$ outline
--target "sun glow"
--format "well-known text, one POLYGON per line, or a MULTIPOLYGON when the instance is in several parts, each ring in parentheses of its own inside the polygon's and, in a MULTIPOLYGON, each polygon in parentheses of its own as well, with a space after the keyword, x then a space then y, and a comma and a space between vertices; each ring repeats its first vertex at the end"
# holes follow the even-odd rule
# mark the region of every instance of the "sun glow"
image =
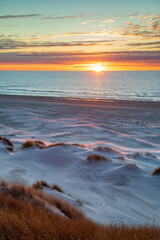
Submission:
POLYGON ((93 71, 100 72, 106 70, 106 67, 103 66, 98 63, 99 64, 94 64, 92 68, 93 71))

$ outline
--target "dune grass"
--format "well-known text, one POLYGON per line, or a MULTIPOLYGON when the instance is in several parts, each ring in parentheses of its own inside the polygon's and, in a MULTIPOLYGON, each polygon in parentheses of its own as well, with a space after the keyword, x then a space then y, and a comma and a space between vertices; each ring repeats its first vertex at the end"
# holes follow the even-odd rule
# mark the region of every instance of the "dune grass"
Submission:
POLYGON ((42 180, 40 182, 42 186, 50 188, 50 186, 46 181, 42 180))
POLYGON ((32 187, 35 189, 43 189, 43 185, 42 185, 41 181, 36 181, 36 182, 32 184, 32 187))
POLYGON ((121 226, 112 225, 104 226, 97 224, 90 220, 80 211, 66 202, 44 194, 40 191, 38 191, 30 187, 26 187, 22 185, 15 184, 11 185, 1 181, 0 194, 0 239, 7 240, 118 240, 150 240, 148 239, 158 240, 160 235, 160 229, 156 226, 131 226, 129 227, 122 224, 121 226), (53 213, 50 209, 46 208, 42 201, 35 199, 35 195, 49 203, 60 208, 68 218, 53 213))
POLYGON ((160 167, 158 167, 153 171, 152 175, 160 175, 160 167))
POLYGON ((9 146, 13 147, 14 145, 9 139, 4 137, 0 136, 0 140, 4 142, 3 143, 9 146))
POLYGON ((92 154, 94 155, 90 155, 87 157, 87 161, 91 162, 95 161, 100 162, 100 161, 111 162, 111 160, 110 159, 103 156, 96 154, 92 154))
POLYGON ((33 140, 29 140, 25 142, 24 142, 21 147, 22 150, 27 148, 36 147, 40 149, 43 149, 45 146, 44 142, 40 141, 41 140, 37 140, 31 141, 33 140))
POLYGON ((15 152, 14 151, 13 147, 6 147, 7 150, 11 152, 15 152))
POLYGON ((105 147, 99 146, 93 149, 96 150, 109 152, 114 152, 119 154, 121 153, 116 150, 109 147, 105 147))
POLYGON ((74 146, 81 147, 85 147, 85 146, 80 144, 74 143, 66 143, 60 142, 62 143, 54 143, 44 147, 45 149, 48 148, 60 146, 74 146))
POLYGON ((57 184, 53 184, 51 185, 46 182, 46 181, 40 180, 42 181, 37 181, 34 183, 33 183, 32 187, 36 189, 41 189, 42 191, 43 187, 46 187, 57 191, 61 193, 65 193, 64 192, 57 184))
POLYGON ((150 156, 156 158, 157 158, 155 155, 149 152, 147 152, 146 151, 145 156, 150 156))
POLYGON ((35 147, 40 149, 44 149, 60 146, 74 146, 81 147, 85 147, 84 145, 76 143, 66 143, 62 142, 58 143, 54 143, 49 145, 45 145, 45 143, 43 141, 39 140, 28 140, 24 142, 21 147, 22 150, 28 148, 35 147))
POLYGON ((133 154, 133 158, 136 158, 142 156, 142 153, 138 152, 136 152, 133 154))
POLYGON ((7 138, 0 136, 0 141, 4 142, 2 143, 6 145, 6 150, 12 152, 14 152, 14 144, 7 138))
POLYGON ((57 184, 53 184, 51 187, 51 189, 53 189, 61 193, 65 193, 64 192, 57 184))

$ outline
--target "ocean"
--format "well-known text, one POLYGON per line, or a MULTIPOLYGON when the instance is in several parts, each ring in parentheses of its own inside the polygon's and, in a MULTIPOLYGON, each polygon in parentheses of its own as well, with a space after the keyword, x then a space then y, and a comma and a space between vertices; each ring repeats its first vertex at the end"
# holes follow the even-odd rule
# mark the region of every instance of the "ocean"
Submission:
POLYGON ((89 72, 76 72, 70 71, 66 72, 62 71, 48 71, 44 72, 40 71, 0 71, 0 94, 21 95, 42 96, 65 97, 95 98, 104 99, 108 99, 152 101, 160 101, 160 71, 112 71, 100 72, 100 73, 88 71, 89 72))

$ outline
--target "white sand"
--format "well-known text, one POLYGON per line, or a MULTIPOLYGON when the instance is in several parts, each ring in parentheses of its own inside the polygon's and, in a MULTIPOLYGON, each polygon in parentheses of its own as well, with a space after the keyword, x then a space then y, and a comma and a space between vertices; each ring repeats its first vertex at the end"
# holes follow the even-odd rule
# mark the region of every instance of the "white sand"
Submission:
POLYGON ((55 191, 46 189, 45 191, 67 200, 81 208, 89 217, 98 222, 103 223, 113 223, 140 224, 160 222, 160 176, 153 176, 152 171, 160 165, 160 103, 152 102, 90 100, 36 97, 6 96, 0 95, 0 135, 9 138, 14 144, 14 153, 7 152, 5 145, 0 140, 0 178, 10 181, 20 181, 30 185, 37 180, 45 180, 50 184, 54 183, 60 186, 64 190, 65 194, 59 193, 55 191), (51 143, 74 143, 83 144, 85 147, 80 147, 71 145, 54 147, 42 150, 33 148, 29 149, 21 150, 20 147, 24 141, 29 139, 33 140, 38 139, 44 141, 47 145, 51 143), (112 160, 112 162, 93 162, 89 163, 86 159, 89 154, 98 154, 106 157, 112 160), (111 148, 117 152, 100 149, 96 149, 98 146, 111 148), (137 151, 140 155, 134 155, 137 151))

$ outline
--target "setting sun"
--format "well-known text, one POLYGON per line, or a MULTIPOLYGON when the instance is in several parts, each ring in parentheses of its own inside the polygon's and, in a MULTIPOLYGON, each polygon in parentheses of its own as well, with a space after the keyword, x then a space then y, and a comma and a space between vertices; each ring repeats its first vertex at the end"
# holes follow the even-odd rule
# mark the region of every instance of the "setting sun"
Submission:
POLYGON ((99 64, 95 64, 92 69, 93 71, 100 72, 106 70, 106 67, 102 66, 99 64))

